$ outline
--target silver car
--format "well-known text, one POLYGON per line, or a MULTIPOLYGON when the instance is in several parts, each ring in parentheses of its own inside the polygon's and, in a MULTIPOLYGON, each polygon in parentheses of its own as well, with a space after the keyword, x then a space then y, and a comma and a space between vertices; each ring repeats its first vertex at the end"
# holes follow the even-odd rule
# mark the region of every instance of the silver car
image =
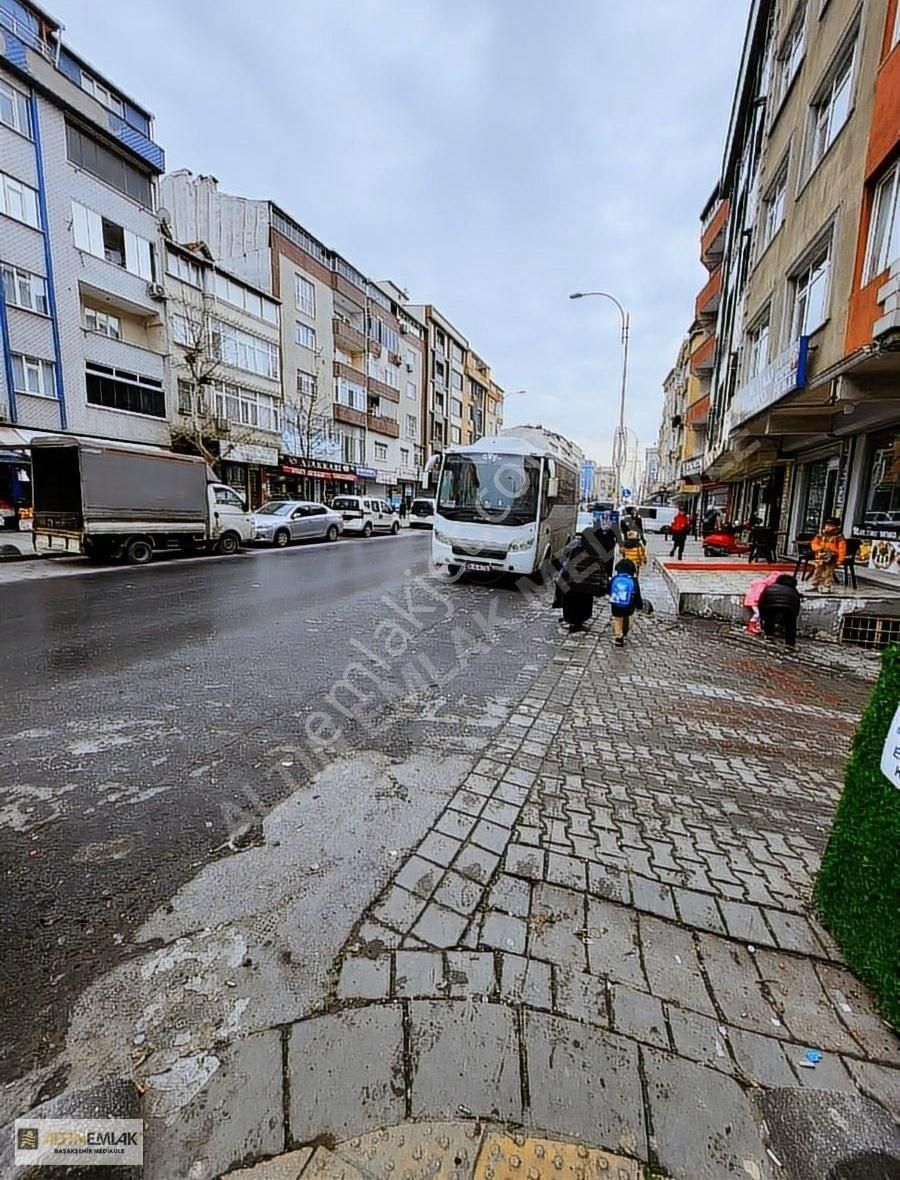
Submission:
POLYGON ((255 527, 255 540, 283 548, 295 541, 302 541, 314 539, 337 540, 343 531, 343 521, 340 514, 319 503, 293 500, 269 501, 254 512, 253 518, 255 527))

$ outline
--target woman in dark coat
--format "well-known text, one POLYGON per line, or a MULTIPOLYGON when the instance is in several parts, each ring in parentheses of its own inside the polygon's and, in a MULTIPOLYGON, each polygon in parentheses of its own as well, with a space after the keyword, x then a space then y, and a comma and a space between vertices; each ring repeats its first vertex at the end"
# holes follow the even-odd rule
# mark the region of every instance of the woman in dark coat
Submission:
POLYGON ((594 598, 608 594, 609 574, 615 552, 616 537, 611 530, 588 528, 570 542, 562 554, 562 565, 556 583, 555 606, 562 605, 564 621, 572 632, 584 630, 584 624, 591 618, 594 598))

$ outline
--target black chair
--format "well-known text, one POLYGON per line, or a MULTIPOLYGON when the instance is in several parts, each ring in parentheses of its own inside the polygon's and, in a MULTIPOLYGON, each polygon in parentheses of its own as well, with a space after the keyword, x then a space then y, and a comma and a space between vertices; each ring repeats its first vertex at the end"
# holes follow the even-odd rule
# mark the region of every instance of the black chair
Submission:
MULTIPOLYGON (((862 542, 860 538, 849 538, 846 542, 846 556, 840 568, 843 572, 844 586, 851 586, 854 590, 858 589, 856 570, 856 558, 862 542)), ((841 572, 836 571, 836 576, 841 572)))
POLYGON ((748 556, 748 563, 759 561, 770 563, 774 563, 776 559, 776 533, 774 529, 755 525, 750 531, 749 538, 750 548, 748 556))
POLYGON ((809 579, 812 573, 813 554, 810 542, 815 534, 802 534, 797 536, 796 542, 798 553, 794 571, 794 577, 805 581, 809 579))

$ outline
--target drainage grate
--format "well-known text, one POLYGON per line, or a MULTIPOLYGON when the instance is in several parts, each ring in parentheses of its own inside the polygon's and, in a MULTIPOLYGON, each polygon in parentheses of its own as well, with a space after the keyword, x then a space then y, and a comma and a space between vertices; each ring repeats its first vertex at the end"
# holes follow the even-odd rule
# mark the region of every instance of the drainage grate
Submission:
POLYGON ((873 615, 857 613, 843 617, 840 641, 872 650, 882 650, 892 643, 900 643, 900 616, 873 615))

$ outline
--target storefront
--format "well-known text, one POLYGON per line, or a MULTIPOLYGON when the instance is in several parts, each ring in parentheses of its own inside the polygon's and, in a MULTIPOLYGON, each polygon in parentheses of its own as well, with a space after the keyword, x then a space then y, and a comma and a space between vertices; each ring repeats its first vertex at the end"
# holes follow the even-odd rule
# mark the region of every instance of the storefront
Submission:
POLYGON ((790 540, 795 547, 798 538, 809 538, 820 530, 825 520, 831 517, 843 518, 851 458, 853 449, 851 440, 844 440, 797 457, 795 461, 793 503, 790 518, 790 540))
POLYGON ((873 574, 894 577, 900 583, 900 426, 894 426, 871 434, 856 441, 859 457, 859 476, 853 522, 853 535, 863 540, 857 560, 860 565, 866 565, 873 574))
POLYGON ((0 529, 7 531, 30 531, 32 515, 31 510, 32 501, 31 496, 30 459, 28 450, 1 449, 0 454, 0 529))
POLYGON ((269 476, 269 498, 310 500, 327 503, 337 495, 354 493, 360 490, 357 479, 357 468, 350 464, 304 458, 297 455, 281 455, 281 462, 278 470, 269 476))

